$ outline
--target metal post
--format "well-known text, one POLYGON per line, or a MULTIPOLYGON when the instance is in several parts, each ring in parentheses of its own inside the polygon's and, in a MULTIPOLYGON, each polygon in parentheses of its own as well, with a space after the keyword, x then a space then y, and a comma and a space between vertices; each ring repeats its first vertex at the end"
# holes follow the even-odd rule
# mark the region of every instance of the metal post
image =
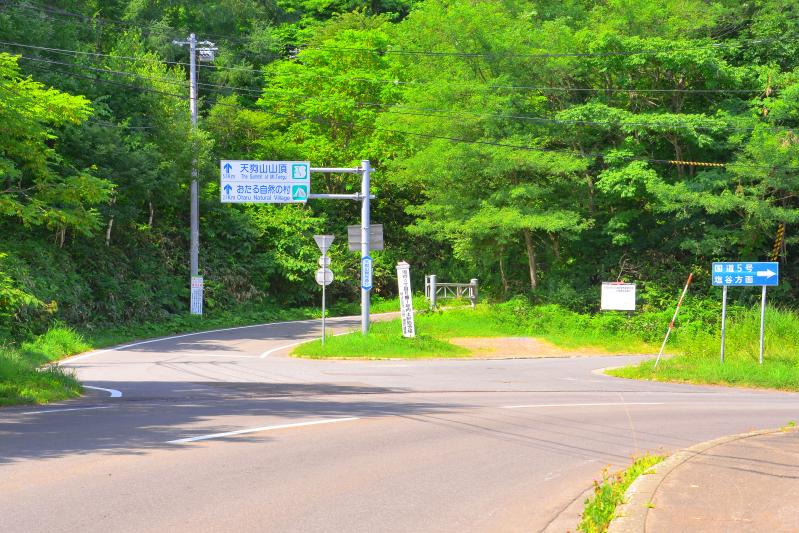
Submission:
MULTIPOLYGON (((190 210, 190 266, 191 276, 198 276, 199 266, 199 211, 198 172, 196 155, 196 151, 192 149, 191 189, 190 210)), ((195 142, 194 135, 196 131, 197 121, 197 86, 196 63, 196 45, 197 43, 195 34, 191 33, 189 37, 190 64, 190 102, 191 124, 192 143, 195 142)))
MULTIPOLYGON (((362 262, 365 257, 369 256, 370 250, 370 173, 371 169, 369 160, 365 160, 361 161, 362 187, 361 193, 362 197, 361 246, 361 256, 362 262)), ((370 298, 370 290, 362 287, 361 294, 361 326, 362 334, 366 335, 369 330, 370 298)))
POLYGON ((728 288, 725 284, 722 288, 722 303, 721 326, 721 338, 720 361, 723 365, 724 362, 725 343, 726 321, 726 315, 727 293, 728 288))
POLYGON ((435 309, 437 306, 437 293, 436 295, 437 287, 437 277, 434 273, 429 276, 430 306, 431 309, 435 309))
POLYGON ((764 329, 765 317, 766 295, 766 288, 765 284, 762 288, 761 309, 761 322, 760 331, 759 354, 759 362, 762 366, 763 361, 764 347, 764 329))
MULTIPOLYGON (((322 286, 322 334, 321 343, 324 348, 325 343, 326 329, 326 283, 323 283, 322 286)), ((323 265, 327 262, 322 260, 323 265)), ((322 257, 327 257, 324 253, 322 257)), ((323 278, 323 282, 327 280, 323 278)), ((328 268, 323 266, 323 268, 328 268)))
POLYGON ((470 280, 471 290, 472 308, 475 308, 478 300, 478 279, 474 278, 470 280))

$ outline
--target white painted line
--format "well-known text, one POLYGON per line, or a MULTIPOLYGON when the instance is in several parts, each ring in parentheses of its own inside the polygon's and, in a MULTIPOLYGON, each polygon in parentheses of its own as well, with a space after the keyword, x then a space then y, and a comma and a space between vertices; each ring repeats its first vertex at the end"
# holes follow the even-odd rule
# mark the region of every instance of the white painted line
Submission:
POLYGON ((122 392, 118 390, 86 385, 82 386, 89 389, 98 390, 110 393, 110 398, 118 398, 123 396, 122 392))
POLYGON ((169 444, 180 444, 225 437, 244 434, 269 431, 274 430, 300 427, 341 422, 358 420, 358 417, 348 417, 346 418, 324 419, 296 423, 284 424, 254 428, 205 435, 168 441, 169 444))
MULTIPOLYGON (((311 338, 301 341, 289 344, 279 346, 266 351, 262 353, 259 357, 261 358, 265 358, 270 355, 281 350, 317 340, 320 338, 315 336, 315 338, 311 338)), ((336 333, 332 335, 332 337, 344 335, 352 333, 358 330, 348 330, 348 331, 336 333)))
MULTIPOLYGON (((304 319, 306 320, 285 321, 250 325, 202 331, 195 332, 165 337, 161 337, 101 350, 87 352, 87 353, 64 359, 58 362, 59 365, 72 363, 93 356, 109 352, 123 350, 129 348, 161 341, 183 338, 193 336, 246 329, 260 327, 293 324, 299 324, 313 322, 320 322, 322 319, 304 319)), ((357 316, 352 316, 350 317, 335 317, 330 320, 340 320, 357 319, 361 317, 357 316)), ((394 314, 394 312, 381 313, 373 314, 372 317, 394 314)))
POLYGON ((85 407, 71 408, 55 409, 32 411, 24 412, 20 413, 24 415, 40 414, 44 414, 62 412, 83 410, 100 409, 106 409, 111 408, 116 406, 108 405, 110 406, 101 406, 85 407))
MULTIPOLYGON (((257 358, 260 356, 250 355, 245 355, 225 354, 221 353, 217 354, 210 354, 190 353, 186 354, 181 352, 180 355, 183 357, 193 357, 197 356, 204 357, 222 357, 245 358, 257 358)), ((180 361, 170 361, 173 362, 182 362, 180 361)))
POLYGON ((582 407, 605 406, 653 405, 664 405, 664 402, 626 402, 622 403, 618 402, 613 402, 609 403, 588 403, 540 404, 517 405, 505 406, 501 408, 508 409, 533 408, 544 408, 567 407, 582 407))
POLYGON ((316 340, 312 338, 298 342, 293 343, 279 346, 268 350, 260 354, 259 358, 265 358, 270 355, 281 350, 316 340))

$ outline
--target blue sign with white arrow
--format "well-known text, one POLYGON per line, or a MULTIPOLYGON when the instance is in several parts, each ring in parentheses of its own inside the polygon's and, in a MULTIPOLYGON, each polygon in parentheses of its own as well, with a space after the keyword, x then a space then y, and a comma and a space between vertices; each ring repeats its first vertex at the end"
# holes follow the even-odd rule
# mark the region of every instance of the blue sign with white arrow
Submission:
POLYGON ((777 286, 779 281, 779 262, 714 262, 712 265, 712 286, 737 286, 741 287, 752 286, 777 286))

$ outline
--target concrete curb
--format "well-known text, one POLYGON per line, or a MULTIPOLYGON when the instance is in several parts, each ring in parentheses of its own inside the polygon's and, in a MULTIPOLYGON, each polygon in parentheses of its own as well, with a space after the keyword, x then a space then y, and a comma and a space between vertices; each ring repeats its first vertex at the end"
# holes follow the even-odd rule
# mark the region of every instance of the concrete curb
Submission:
POLYGON ((701 443, 675 453, 660 463, 650 468, 651 474, 642 474, 630 485, 625 494, 625 503, 617 508, 616 517, 609 525, 608 533, 644 533, 650 504, 661 484, 671 472, 693 458, 715 447, 731 442, 758 436, 797 430, 793 429, 782 428, 753 431, 746 433, 728 436, 701 443))

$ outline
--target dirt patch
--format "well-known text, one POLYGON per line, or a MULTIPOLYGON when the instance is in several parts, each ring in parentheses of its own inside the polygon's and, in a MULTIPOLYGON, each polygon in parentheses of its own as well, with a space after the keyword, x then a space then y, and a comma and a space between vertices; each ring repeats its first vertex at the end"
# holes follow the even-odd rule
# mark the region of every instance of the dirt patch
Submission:
POLYGON ((458 337, 449 339, 451 343, 465 348, 471 351, 473 357, 489 359, 494 358, 539 358, 562 357, 588 357, 609 355, 609 352, 596 348, 564 349, 542 339, 530 337, 458 337))

